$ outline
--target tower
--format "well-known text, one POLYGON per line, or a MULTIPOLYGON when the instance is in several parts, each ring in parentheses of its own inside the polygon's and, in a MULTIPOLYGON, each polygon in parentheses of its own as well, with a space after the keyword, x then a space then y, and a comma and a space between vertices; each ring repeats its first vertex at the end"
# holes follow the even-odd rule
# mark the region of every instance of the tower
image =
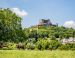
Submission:
POLYGON ((39 25, 41 25, 48 26, 53 24, 51 22, 50 19, 45 20, 47 19, 42 19, 39 21, 39 25))

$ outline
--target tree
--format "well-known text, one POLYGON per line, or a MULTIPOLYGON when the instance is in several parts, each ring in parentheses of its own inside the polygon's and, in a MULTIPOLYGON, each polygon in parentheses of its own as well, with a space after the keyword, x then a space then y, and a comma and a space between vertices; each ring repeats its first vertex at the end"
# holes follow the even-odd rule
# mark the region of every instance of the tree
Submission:
POLYGON ((21 39, 21 34, 22 36, 21 32, 22 33, 21 21, 22 19, 14 13, 8 8, 6 9, 0 9, 0 41, 19 41, 17 40, 21 39))

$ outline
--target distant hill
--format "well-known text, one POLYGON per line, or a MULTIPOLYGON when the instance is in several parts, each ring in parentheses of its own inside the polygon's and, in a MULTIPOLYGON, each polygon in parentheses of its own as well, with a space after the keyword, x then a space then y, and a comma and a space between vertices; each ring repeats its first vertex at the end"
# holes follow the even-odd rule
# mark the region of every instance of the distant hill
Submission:
MULTIPOLYGON (((25 28, 25 33, 28 33, 29 38, 36 38, 37 36, 37 40, 39 38, 49 38, 53 39, 60 38, 60 39, 64 38, 75 37, 75 30, 71 28, 66 28, 62 26, 60 27, 56 25, 57 26, 52 25, 52 22, 50 26, 50 22, 48 26, 48 24, 44 25, 44 23, 42 23, 39 25, 32 26, 26 29, 25 28), (27 32, 27 30, 28 30, 28 31, 27 32)), ((45 22, 45 23, 49 23, 47 22, 49 21, 45 22)))

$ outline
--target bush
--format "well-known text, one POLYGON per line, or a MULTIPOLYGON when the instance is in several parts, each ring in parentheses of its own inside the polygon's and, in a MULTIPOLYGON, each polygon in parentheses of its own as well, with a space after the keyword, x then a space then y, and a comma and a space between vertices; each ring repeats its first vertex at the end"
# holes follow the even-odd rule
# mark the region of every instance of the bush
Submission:
POLYGON ((58 48, 61 44, 60 42, 59 44, 59 42, 55 40, 51 40, 49 44, 49 48, 50 50, 54 50, 58 48))
POLYGON ((26 48, 26 49, 30 49, 31 50, 35 49, 35 45, 32 43, 27 43, 26 48))
POLYGON ((1 41, 0 42, 0 49, 3 48, 4 43, 1 41))
POLYGON ((37 49, 42 50, 48 49, 49 43, 47 39, 39 39, 36 43, 36 47, 37 49))
POLYGON ((16 46, 17 49, 25 49, 25 47, 23 43, 18 43, 16 46))
POLYGON ((75 43, 68 43, 66 44, 62 45, 58 48, 61 50, 75 50, 75 43))
POLYGON ((16 44, 12 43, 8 43, 8 44, 7 48, 10 49, 16 49, 16 44))
POLYGON ((69 50, 69 46, 65 45, 61 45, 58 49, 63 50, 69 50))
POLYGON ((16 49, 16 44, 14 43, 7 42, 6 44, 5 42, 2 49, 5 50, 12 50, 16 49))

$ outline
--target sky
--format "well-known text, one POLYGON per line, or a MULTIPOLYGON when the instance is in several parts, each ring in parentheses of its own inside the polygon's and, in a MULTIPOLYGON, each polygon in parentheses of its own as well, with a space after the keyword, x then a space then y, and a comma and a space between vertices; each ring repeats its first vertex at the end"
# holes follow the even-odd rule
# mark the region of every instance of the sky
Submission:
POLYGON ((22 19, 22 26, 23 28, 38 24, 39 20, 42 19, 50 19, 53 24, 59 23, 58 24, 60 27, 62 25, 69 28, 73 27, 71 28, 75 28, 75 0, 0 0, 0 8, 9 8, 14 12, 21 17, 22 17, 23 21, 22 19))

